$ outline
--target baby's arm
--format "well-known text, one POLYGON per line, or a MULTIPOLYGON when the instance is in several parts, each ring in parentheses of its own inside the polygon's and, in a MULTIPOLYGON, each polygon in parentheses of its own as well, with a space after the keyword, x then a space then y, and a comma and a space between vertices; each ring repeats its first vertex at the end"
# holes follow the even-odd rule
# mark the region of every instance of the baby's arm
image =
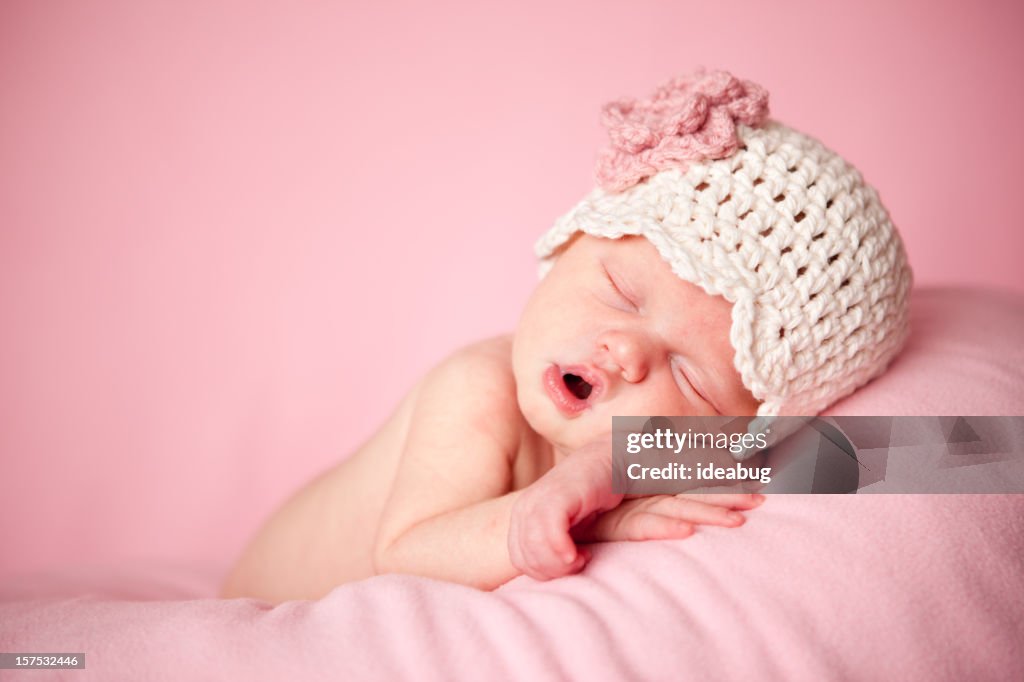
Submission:
POLYGON ((393 486, 380 521, 373 556, 375 571, 406 573, 462 583, 482 589, 493 589, 519 574, 508 557, 507 538, 512 505, 523 491, 512 491, 512 467, 522 436, 522 418, 518 410, 514 380, 502 360, 484 351, 470 350, 458 353, 434 369, 424 381, 413 413, 393 486))
POLYGON ((622 501, 624 495, 611 492, 611 441, 608 435, 570 454, 523 492, 513 508, 508 539, 509 552, 514 565, 528 575, 543 581, 577 572, 589 561, 589 552, 576 547, 570 532, 576 525, 587 525, 601 513, 616 508, 622 501))
POLYGON ((549 579, 576 572, 588 561, 589 549, 575 547, 575 542, 604 542, 626 540, 678 539, 692 535, 695 525, 739 526, 745 521, 738 510, 750 510, 761 504, 764 496, 739 493, 662 495, 648 496, 622 501, 624 496, 611 491, 611 441, 605 438, 573 453, 524 491, 512 511, 509 546, 513 563, 527 574, 538 579, 549 579))
POLYGON ((761 505, 765 499, 763 495, 744 493, 683 493, 675 495, 655 495, 626 500, 616 508, 574 528, 571 535, 575 541, 583 543, 686 538, 693 533, 696 525, 715 525, 727 527, 737 527, 746 522, 740 511, 749 511, 761 505))

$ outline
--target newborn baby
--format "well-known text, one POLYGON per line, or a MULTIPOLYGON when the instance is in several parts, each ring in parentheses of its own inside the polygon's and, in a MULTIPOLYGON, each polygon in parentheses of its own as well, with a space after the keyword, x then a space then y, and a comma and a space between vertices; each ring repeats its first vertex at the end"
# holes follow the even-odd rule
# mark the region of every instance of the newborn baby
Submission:
POLYGON ((529 301, 514 334, 490 339, 455 352, 420 380, 377 433, 353 455, 313 481, 275 513, 247 548, 226 581, 223 596, 255 596, 272 601, 319 597, 344 582, 389 572, 409 573, 491 589, 522 573, 546 580, 580 571, 591 557, 585 545, 592 542, 685 538, 700 524, 736 527, 764 496, 738 493, 663 495, 625 499, 611 490, 611 427, 613 415, 814 415, 883 371, 907 336, 907 294, 912 280, 901 242, 876 194, 848 163, 813 139, 767 118, 767 92, 721 71, 674 78, 647 100, 623 100, 606 105, 602 116, 613 144, 600 157, 597 176, 600 185, 538 241, 542 280, 529 301))

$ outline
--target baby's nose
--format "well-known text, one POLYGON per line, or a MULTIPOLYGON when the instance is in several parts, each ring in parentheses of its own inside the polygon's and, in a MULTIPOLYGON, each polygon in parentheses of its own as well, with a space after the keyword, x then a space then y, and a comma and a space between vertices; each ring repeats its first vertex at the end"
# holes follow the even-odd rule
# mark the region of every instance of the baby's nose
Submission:
POLYGON ((599 341, 599 349, 606 371, 620 374, 627 382, 634 383, 640 382, 646 377, 649 370, 648 349, 644 340, 640 335, 625 331, 615 330, 604 333, 599 341))

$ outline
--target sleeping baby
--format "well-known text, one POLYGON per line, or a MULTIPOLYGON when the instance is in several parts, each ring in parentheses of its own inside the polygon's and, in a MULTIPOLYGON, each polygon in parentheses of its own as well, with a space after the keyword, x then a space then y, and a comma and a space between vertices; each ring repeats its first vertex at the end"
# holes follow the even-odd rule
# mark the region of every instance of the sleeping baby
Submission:
POLYGON ((316 478, 275 512, 245 550, 224 584, 223 597, 252 596, 273 602, 322 596, 339 584, 385 573, 410 573, 490 590, 521 574, 544 580, 579 572, 590 559, 589 543, 686 538, 700 525, 739 527, 764 496, 736 491, 624 498, 612 491, 611 429, 613 415, 814 415, 884 371, 907 337, 910 272, 901 241, 876 193, 849 163, 814 139, 768 118, 768 92, 725 71, 699 72, 667 81, 648 99, 615 101, 601 113, 611 144, 599 156, 596 188, 536 242, 541 278, 513 334, 482 341, 454 352, 418 381, 379 430, 351 456, 316 478))

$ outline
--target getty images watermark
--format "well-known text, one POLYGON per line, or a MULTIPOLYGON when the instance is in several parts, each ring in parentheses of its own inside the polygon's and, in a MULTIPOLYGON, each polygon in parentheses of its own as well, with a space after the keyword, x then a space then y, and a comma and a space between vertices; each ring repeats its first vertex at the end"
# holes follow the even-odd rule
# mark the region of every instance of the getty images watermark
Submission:
POLYGON ((617 493, 642 495, 670 494, 714 488, 769 493, 1024 493, 1024 416, 847 417, 705 417, 625 416, 613 418, 613 490, 617 493))

